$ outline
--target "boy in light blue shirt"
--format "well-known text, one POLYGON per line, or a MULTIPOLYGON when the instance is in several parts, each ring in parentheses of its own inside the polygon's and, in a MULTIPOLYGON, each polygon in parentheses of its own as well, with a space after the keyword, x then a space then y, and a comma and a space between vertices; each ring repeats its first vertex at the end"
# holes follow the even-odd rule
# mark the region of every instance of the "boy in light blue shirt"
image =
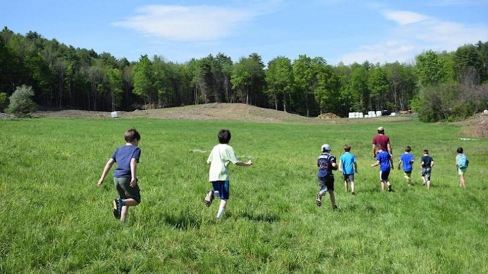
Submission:
POLYGON ((350 183, 351 187, 351 194, 355 196, 354 174, 356 173, 357 175, 357 164, 356 159, 354 154, 350 152, 351 148, 347 143, 344 147, 345 154, 344 152, 340 157, 339 168, 339 170, 342 172, 344 180, 344 184, 346 192, 348 192, 348 183, 350 183))

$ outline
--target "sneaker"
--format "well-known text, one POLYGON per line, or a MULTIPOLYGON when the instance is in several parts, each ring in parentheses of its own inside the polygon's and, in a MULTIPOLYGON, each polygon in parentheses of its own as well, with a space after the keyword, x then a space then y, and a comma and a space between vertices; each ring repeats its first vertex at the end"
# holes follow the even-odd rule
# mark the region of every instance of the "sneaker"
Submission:
POLYGON ((338 209, 337 205, 334 205, 332 209, 334 210, 338 209))
POLYGON ((391 192, 392 192, 392 188, 391 185, 388 185, 388 191, 391 192))
POLYGON ((318 195, 317 193, 315 202, 318 207, 320 207, 322 205, 321 200, 321 198, 319 194, 318 195))
POLYGON ((352 195, 355 195, 355 192, 351 192, 352 195))
POLYGON ((113 206, 114 206, 113 210, 113 214, 116 219, 120 219, 120 203, 119 199, 114 199, 113 202, 113 206))
POLYGON ((211 205, 214 198, 213 190, 209 190, 208 192, 207 190, 207 193, 205 197, 205 200, 204 201, 206 206, 209 207, 211 205))

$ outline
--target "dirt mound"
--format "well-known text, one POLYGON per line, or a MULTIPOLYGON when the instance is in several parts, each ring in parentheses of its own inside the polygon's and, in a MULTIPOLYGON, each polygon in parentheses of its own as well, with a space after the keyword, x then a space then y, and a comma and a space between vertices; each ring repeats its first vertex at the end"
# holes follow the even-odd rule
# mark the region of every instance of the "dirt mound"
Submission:
POLYGON ((337 115, 333 113, 323 113, 318 116, 319 119, 338 119, 341 118, 337 115))
MULTIPOLYGON (((231 103, 212 103, 207 104, 168 108, 143 110, 136 110, 131 112, 117 111, 118 117, 125 118, 146 117, 160 119, 174 119, 197 120, 229 120, 259 122, 266 122, 281 123, 291 121, 306 121, 312 119, 298 115, 270 109, 261 108, 254 106, 243 104, 231 103)), ((81 111, 83 110, 63 110, 59 111, 40 111, 33 114, 32 117, 63 117, 68 118, 81 117, 104 118, 111 117, 111 112, 81 111)))

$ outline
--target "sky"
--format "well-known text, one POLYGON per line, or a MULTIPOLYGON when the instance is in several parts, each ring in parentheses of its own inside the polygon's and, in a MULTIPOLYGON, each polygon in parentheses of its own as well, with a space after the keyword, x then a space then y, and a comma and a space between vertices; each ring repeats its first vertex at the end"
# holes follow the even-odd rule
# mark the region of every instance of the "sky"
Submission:
POLYGON ((142 55, 163 57, 167 61, 181 63, 220 53, 231 57, 234 62, 253 53, 259 54, 265 64, 277 57, 287 57, 292 61, 301 55, 324 58, 331 65, 369 62, 383 64, 397 61, 401 63, 413 63, 417 55, 428 50, 453 52, 462 45, 488 41, 488 0, 412 0, 408 1, 312 0, 180 0, 176 1, 138 0, 0 0, 0 27, 6 27, 15 33, 24 35, 32 30, 48 40, 55 39, 61 43, 78 48, 92 49, 98 53, 108 52, 118 59, 126 57, 129 61, 138 61, 142 55))

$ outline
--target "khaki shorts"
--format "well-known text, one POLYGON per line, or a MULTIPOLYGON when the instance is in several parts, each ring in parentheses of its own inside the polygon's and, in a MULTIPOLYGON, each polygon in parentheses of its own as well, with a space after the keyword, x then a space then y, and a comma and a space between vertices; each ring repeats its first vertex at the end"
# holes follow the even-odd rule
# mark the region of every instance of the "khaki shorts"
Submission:
POLYGON ((140 203, 141 199, 139 186, 137 183, 136 186, 132 187, 130 185, 131 178, 122 178, 124 177, 118 178, 114 177, 114 184, 118 193, 120 198, 122 199, 126 199, 130 198, 134 199, 137 203, 140 203))

